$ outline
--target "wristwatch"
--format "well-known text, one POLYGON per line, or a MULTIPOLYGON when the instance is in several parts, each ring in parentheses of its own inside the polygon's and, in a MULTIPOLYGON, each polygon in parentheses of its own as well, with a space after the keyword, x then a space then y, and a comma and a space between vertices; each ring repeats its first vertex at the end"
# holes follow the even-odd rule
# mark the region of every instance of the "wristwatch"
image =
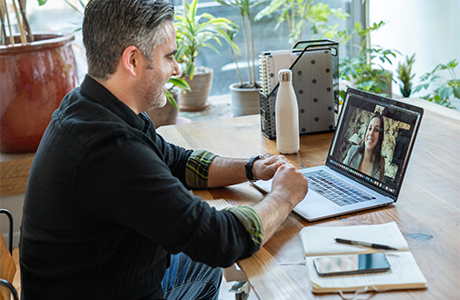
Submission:
POLYGON ((253 164, 257 159, 261 159, 264 157, 261 155, 253 155, 248 161, 245 166, 246 176, 249 181, 254 182, 258 180, 253 174, 252 170, 253 168, 253 164))

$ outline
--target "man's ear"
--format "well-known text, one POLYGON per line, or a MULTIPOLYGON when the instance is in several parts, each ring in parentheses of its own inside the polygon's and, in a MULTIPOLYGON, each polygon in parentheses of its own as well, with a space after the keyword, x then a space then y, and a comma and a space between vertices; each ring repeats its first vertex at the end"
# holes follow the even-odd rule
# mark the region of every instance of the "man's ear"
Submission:
POLYGON ((140 66, 141 62, 142 55, 139 49, 135 46, 128 46, 124 51, 122 55, 122 65, 125 70, 133 76, 135 76, 139 75, 140 66))

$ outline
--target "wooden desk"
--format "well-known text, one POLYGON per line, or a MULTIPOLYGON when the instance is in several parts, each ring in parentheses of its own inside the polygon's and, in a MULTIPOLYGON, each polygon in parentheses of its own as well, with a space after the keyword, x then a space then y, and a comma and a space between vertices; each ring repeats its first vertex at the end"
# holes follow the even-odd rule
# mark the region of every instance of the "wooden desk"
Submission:
MULTIPOLYGON (((395 220, 408 242, 410 249, 428 282, 428 289, 379 293, 377 299, 460 299, 460 293, 460 142, 460 113, 433 104, 423 100, 409 100, 414 104, 425 108, 425 113, 398 201, 395 205, 311 223, 306 222, 294 214, 290 215, 271 240, 252 257, 238 262, 246 274, 253 289, 260 299, 341 299, 338 294, 312 295, 306 270, 302 265, 279 266, 276 262, 300 262, 303 258, 298 232, 305 226, 341 226, 365 224, 380 224, 395 220)), ((222 156, 235 157, 249 157, 255 154, 277 154, 275 141, 265 138, 260 131, 259 115, 253 116, 162 127, 158 131, 169 141, 192 149, 206 149, 222 156)), ((329 133, 316 135, 302 136, 300 153, 286 156, 296 167, 301 168, 324 164, 333 134, 329 133)), ((206 191, 194 192, 205 200, 224 199, 234 205, 253 203, 262 199, 262 195, 247 182, 239 185, 206 191)))
POLYGON ((34 157, 34 153, 22 154, 8 154, 0 153, 0 197, 22 194, 24 194, 30 169, 34 157))

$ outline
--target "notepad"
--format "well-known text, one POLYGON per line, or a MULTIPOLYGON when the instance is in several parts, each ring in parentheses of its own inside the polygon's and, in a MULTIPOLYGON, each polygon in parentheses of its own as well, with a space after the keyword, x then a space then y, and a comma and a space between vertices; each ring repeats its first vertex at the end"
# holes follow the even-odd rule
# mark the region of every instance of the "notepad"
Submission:
POLYGON ((386 224, 337 227, 307 227, 301 230, 300 235, 301 241, 306 258, 306 264, 314 293, 323 293, 356 291, 366 287, 370 290, 381 291, 400 289, 415 289, 427 287, 427 282, 410 251, 407 242, 394 221, 386 224), (390 271, 381 273, 373 273, 337 276, 327 276, 321 277, 317 274, 313 262, 314 258, 327 255, 354 254, 374 253, 375 252, 384 252, 391 266, 390 271), (399 249, 398 251, 382 251, 371 248, 337 243, 333 240, 338 237, 342 238, 386 245, 399 249))

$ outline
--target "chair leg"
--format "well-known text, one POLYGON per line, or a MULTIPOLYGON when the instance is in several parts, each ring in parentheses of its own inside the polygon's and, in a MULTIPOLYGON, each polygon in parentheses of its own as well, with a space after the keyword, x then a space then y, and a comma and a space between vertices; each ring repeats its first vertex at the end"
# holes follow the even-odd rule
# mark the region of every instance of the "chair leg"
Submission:
POLYGON ((250 284, 246 281, 239 281, 235 283, 229 291, 230 292, 234 292, 235 294, 235 299, 238 300, 244 300, 248 299, 250 290, 250 284))
POLYGON ((14 300, 18 300, 19 298, 18 294, 15 288, 7 281, 3 279, 0 279, 0 286, 6 287, 9 291, 11 295, 12 295, 14 300))
POLYGON ((5 209, 0 209, 0 213, 2 213, 6 214, 9 219, 9 248, 10 254, 12 254, 13 246, 13 217, 10 211, 9 211, 5 209))

